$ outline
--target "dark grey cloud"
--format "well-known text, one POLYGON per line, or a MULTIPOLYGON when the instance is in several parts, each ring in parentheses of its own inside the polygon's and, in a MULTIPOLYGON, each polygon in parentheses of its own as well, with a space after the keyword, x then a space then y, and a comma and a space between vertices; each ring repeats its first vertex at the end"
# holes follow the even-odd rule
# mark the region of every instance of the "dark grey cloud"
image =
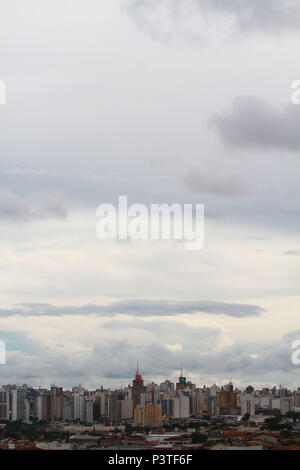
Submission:
POLYGON ((51 190, 46 190, 32 194, 28 198, 23 198, 9 189, 5 188, 0 188, 0 220, 11 222, 21 221, 26 222, 41 219, 55 218, 62 219, 66 218, 68 213, 64 199, 60 192, 51 190))
POLYGON ((251 0, 249 3, 242 0, 195 0, 198 5, 200 10, 207 11, 214 11, 230 15, 235 23, 242 32, 252 30, 257 30, 265 33, 271 31, 294 29, 298 29, 300 25, 300 6, 298 0, 251 0))
POLYGON ((120 3, 130 18, 132 18, 139 28, 145 33, 156 39, 167 41, 181 35, 187 39, 202 41, 206 39, 208 26, 212 25, 213 29, 225 29, 228 35, 238 32, 243 33, 258 32, 266 34, 293 30, 297 31, 300 26, 300 8, 298 0, 252 0, 248 2, 241 0, 187 0, 183 1, 179 0, 121 0, 120 3), (201 23, 197 24, 197 18, 202 22, 203 28, 199 27, 201 23))
POLYGON ((79 315, 92 315, 107 316, 121 314, 141 317, 160 316, 174 316, 182 314, 192 314, 203 313, 217 315, 225 315, 237 318, 253 317, 262 315, 265 310, 261 307, 254 305, 200 300, 202 301, 153 300, 139 300, 133 299, 113 302, 107 305, 98 305, 90 304, 82 306, 63 306, 59 307, 44 303, 26 303, 18 305, 16 308, 6 309, 0 309, 0 316, 22 315, 23 316, 48 316, 79 315))
POLYGON ((212 195, 229 197, 244 196, 248 193, 248 191, 241 177, 233 175, 228 175, 221 174, 217 170, 213 171, 205 172, 199 170, 190 171, 184 178, 184 185, 192 192, 198 194, 208 194, 212 195))
MULTIPOLYGON (((250 380, 255 376, 260 376, 263 380, 265 374, 275 373, 292 374, 296 372, 297 368, 292 362, 291 358, 293 341, 300 338, 300 330, 289 332, 277 341, 269 341, 262 343, 249 341, 244 343, 236 342, 217 351, 216 341, 213 337, 214 329, 209 333, 208 329, 196 328, 198 335, 198 342, 194 340, 190 343, 187 336, 183 340, 183 349, 179 351, 170 350, 159 337, 155 342, 139 340, 137 337, 136 345, 126 339, 111 341, 100 341, 95 347, 93 355, 97 358, 104 355, 103 368, 104 377, 131 377, 130 373, 136 357, 140 358, 145 373, 149 379, 159 375, 169 376, 177 372, 181 359, 187 374, 192 373, 210 375, 226 376, 230 375, 237 378, 246 378, 250 380), (209 353, 201 347, 201 340, 207 334, 215 348, 209 347, 209 353)), ((177 324, 179 334, 181 325, 177 324)))
POLYGON ((279 109, 270 105, 264 100, 257 97, 236 97, 233 101, 230 107, 219 114, 213 117, 212 122, 218 131, 225 144, 232 147, 243 148, 254 148, 270 150, 279 150, 298 151, 300 148, 300 112, 297 106, 291 104, 279 109))

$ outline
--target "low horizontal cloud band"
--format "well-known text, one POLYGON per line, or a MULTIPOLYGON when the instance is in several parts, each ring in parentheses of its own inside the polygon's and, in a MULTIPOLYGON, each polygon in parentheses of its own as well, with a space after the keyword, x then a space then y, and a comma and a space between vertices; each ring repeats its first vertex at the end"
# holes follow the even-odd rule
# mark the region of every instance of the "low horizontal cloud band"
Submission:
POLYGON ((131 315, 139 317, 160 316, 174 316, 182 314, 193 314, 202 313, 214 315, 226 315, 231 317, 240 318, 260 316, 265 311, 262 307, 255 305, 232 303, 228 303, 216 301, 208 301, 204 300, 196 301, 158 300, 135 300, 128 300, 116 301, 106 305, 99 305, 91 304, 80 306, 56 306, 44 303, 24 303, 10 309, 0 309, 0 316, 6 317, 14 315, 31 316, 50 316, 79 315, 97 315, 101 316, 122 315, 131 315))

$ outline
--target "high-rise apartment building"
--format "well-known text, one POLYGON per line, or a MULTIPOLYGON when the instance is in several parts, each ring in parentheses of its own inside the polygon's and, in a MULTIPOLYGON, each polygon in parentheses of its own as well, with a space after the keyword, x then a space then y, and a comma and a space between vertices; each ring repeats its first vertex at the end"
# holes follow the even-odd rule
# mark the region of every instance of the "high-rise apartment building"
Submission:
POLYGON ((85 397, 84 392, 79 392, 77 393, 73 393, 72 398, 72 413, 74 421, 78 420, 81 422, 85 422, 85 397))
POLYGON ((87 399, 84 404, 84 422, 88 424, 92 424, 94 420, 93 411, 93 400, 87 399))
POLYGON ((126 399, 125 397, 125 399, 121 401, 121 420, 125 420, 132 419, 133 417, 133 400, 131 399, 126 399))
POLYGON ((11 417, 12 421, 20 421, 25 422, 27 421, 29 417, 27 416, 26 409, 27 411, 26 404, 26 389, 21 387, 17 387, 19 388, 13 389, 11 391, 11 417))
POLYGON ((173 417, 177 419, 180 418, 186 418, 190 416, 190 403, 189 396, 186 395, 182 393, 179 393, 178 396, 173 398, 173 417))
POLYGON ((159 401, 159 404, 161 404, 162 410, 162 416, 170 417, 173 416, 173 406, 174 402, 172 398, 168 397, 166 398, 164 398, 159 401))
POLYGON ((72 399, 69 397, 64 397, 63 406, 63 421, 70 421, 73 419, 72 410, 72 399))
POLYGON ((0 392, 0 420, 9 420, 10 418, 10 396, 9 391, 5 390, 6 389, 1 389, 0 392))
POLYGON ((147 403, 145 407, 145 420, 146 426, 157 426, 161 425, 162 421, 162 408, 160 404, 147 403))
POLYGON ((135 409, 134 410, 134 426, 145 426, 146 421, 145 406, 143 405, 136 405, 135 409))
POLYGON ((112 424, 117 424, 120 422, 121 418, 121 397, 119 392, 113 392, 113 393, 109 395, 109 419, 112 424))
POLYGON ((250 394, 246 392, 242 394, 241 407, 241 413, 243 417, 245 414, 249 414, 251 417, 255 415, 255 398, 253 394, 250 394))

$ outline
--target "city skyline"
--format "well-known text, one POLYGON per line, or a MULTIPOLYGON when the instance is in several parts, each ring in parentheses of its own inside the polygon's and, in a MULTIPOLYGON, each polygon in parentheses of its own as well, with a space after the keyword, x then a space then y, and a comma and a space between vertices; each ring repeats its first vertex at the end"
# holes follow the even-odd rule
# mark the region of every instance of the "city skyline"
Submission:
POLYGON ((19 386, 12 384, 3 385, 0 389, 0 420, 33 424, 39 421, 47 422, 64 421, 77 421, 88 424, 97 423, 103 423, 107 425, 120 424, 125 422, 144 427, 148 425, 153 426, 159 426, 173 419, 185 420, 194 417, 200 419, 204 416, 215 417, 230 416, 239 421, 246 414, 253 419, 258 415, 278 414, 285 415, 291 412, 296 416, 300 409, 300 387, 293 391, 281 386, 269 388, 256 389, 250 384, 244 389, 239 389, 230 382, 223 386, 216 385, 200 387, 188 380, 183 374, 182 368, 175 384, 167 378, 161 383, 145 383, 137 364, 136 375, 127 386, 114 389, 99 387, 94 390, 89 390, 81 384, 74 386, 70 391, 54 384, 45 388, 35 388, 25 384, 19 386))

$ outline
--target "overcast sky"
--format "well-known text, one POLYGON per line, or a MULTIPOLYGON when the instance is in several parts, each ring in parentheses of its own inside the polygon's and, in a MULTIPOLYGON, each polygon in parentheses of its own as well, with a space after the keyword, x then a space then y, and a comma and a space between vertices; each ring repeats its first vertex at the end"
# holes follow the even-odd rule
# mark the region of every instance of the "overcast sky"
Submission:
POLYGON ((0 105, 0 338, 7 344, 7 366, 0 366, 0 382, 48 386, 53 383, 67 387, 80 383, 89 387, 125 385, 133 378, 137 357, 146 380, 176 379, 181 360, 187 377, 202 386, 234 380, 236 384, 300 386, 300 368, 291 364, 291 342, 300 338, 299 303, 300 106, 291 103, 292 81, 299 79, 300 9, 299 0, 104 0, 0 0, 0 79, 7 83, 7 105, 0 105), (146 241, 134 242, 100 241, 96 238, 96 208, 101 202, 114 203, 125 193, 129 203, 205 203, 205 246, 201 252, 187 252, 182 243, 171 241, 146 241))

